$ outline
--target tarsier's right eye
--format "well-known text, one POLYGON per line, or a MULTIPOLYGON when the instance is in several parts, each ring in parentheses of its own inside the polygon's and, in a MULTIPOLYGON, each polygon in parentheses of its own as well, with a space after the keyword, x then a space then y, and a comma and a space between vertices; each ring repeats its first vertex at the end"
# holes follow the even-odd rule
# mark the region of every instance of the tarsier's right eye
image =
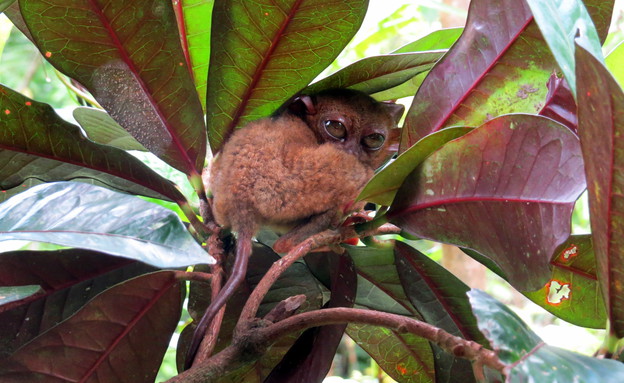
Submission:
POLYGON ((333 120, 328 120, 324 122, 326 132, 331 136, 336 139, 341 140, 345 140, 347 132, 344 124, 339 121, 333 120))

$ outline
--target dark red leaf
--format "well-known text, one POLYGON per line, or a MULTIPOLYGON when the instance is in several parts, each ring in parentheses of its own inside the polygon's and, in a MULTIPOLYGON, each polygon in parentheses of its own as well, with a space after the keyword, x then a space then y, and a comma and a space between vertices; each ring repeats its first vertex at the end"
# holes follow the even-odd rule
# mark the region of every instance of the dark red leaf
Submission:
POLYGON ((529 115, 507 115, 495 119, 459 138, 448 143, 425 160, 407 179, 399 191, 388 213, 389 220, 413 235, 473 249, 485 255, 498 264, 509 278, 510 283, 520 290, 535 290, 541 288, 550 276, 549 261, 556 247, 569 237, 571 212, 575 201, 584 188, 583 166, 578 139, 570 130, 547 118, 529 115))
POLYGON ((52 328, 18 350, 8 359, 0 363, 0 380, 7 382, 32 382, 37 381, 56 382, 99 381, 127 383, 153 382, 170 339, 180 317, 183 284, 175 278, 172 271, 164 271, 135 278, 107 290, 96 297, 69 319, 52 328))
POLYGON ((541 115, 552 119, 566 126, 576 133, 577 131, 577 108, 575 99, 565 79, 559 77, 554 73, 553 73, 547 83, 548 92, 544 106, 539 113, 541 115))
POLYGON ((576 57, 577 68, 579 133, 582 145, 589 193, 590 210, 594 249, 597 265, 598 277, 601 287, 612 331, 619 337, 624 337, 624 285, 621 280, 624 269, 624 247, 623 216, 624 208, 622 196, 624 192, 624 181, 621 176, 624 169, 624 149, 621 137, 624 132, 624 94, 618 84, 602 63, 577 44, 576 57))
POLYGON ((202 110, 182 52, 174 13, 170 1, 156 3, 147 0, 131 1, 113 0, 100 3, 87 0, 72 1, 62 0, 45 1, 39 0, 19 1, 22 15, 41 53, 60 71, 78 81, 87 88, 116 121, 127 130, 150 151, 187 175, 197 175, 203 169, 206 147, 206 133, 202 110))

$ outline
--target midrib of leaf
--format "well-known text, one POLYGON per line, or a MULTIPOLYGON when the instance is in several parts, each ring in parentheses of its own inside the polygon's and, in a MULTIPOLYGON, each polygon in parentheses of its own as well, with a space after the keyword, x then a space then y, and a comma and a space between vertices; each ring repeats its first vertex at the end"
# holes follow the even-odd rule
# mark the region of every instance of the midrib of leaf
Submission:
MULTIPOLYGON (((89 0, 96 15, 97 14, 100 21, 107 31, 123 60, 128 66, 133 76, 141 88, 144 95, 149 101, 156 113, 160 121, 169 133, 175 146, 185 161, 187 166, 187 176, 196 175, 195 165, 188 154, 175 131, 171 126, 169 122, 164 116, 159 105, 153 98, 152 94, 142 78, 138 75, 139 71, 135 64, 131 59, 126 49, 112 27, 102 9, 95 0, 89 0)), ((186 61, 186 52, 184 55, 186 61)), ((121 9, 118 14, 122 12, 121 9)))
POLYGON ((248 104, 250 97, 261 78, 261 74, 266 68, 271 60, 274 53, 284 32, 291 22, 299 9, 303 0, 297 0, 292 6, 289 12, 272 39, 270 47, 264 56, 261 62, 256 69, 252 77, 250 85, 247 88, 232 118, 230 125, 226 131, 231 133, 236 127, 248 104))
POLYGON ((588 279, 595 281, 597 281, 597 277, 590 274, 584 271, 578 269, 572 266, 564 265, 563 264, 552 261, 551 262, 551 266, 552 264, 553 268, 560 269, 567 271, 575 275, 588 279))
POLYGON ((533 16, 530 16, 524 24, 507 44, 499 53, 486 69, 484 69, 480 75, 476 78, 468 89, 460 98, 457 103, 453 105, 443 117, 444 118, 439 119, 435 127, 431 132, 439 131, 455 112, 458 108, 472 93, 472 92, 476 87, 495 66, 498 65, 500 58, 510 50, 512 45, 516 42, 521 34, 526 30, 528 26, 533 20, 533 16))
POLYGON ((362 272, 363 271, 359 270, 357 272, 358 275, 369 282, 374 286, 379 289, 386 294, 391 297, 401 306, 409 312, 419 315, 417 311, 412 305, 407 305, 402 302, 405 299, 409 301, 408 297, 403 298, 399 298, 387 288, 383 287, 384 283, 380 283, 374 278, 370 276, 370 274, 362 272))
POLYGON ((174 11, 180 36, 180 40, 183 53, 186 63, 188 71, 194 84, 195 84, 195 75, 194 77, 189 51, 189 47, 187 35, 186 26, 183 9, 182 0, 177 1, 172 1, 172 4, 174 11))
POLYGON ((108 356, 115 348, 128 334, 144 316, 144 313, 148 312, 159 300, 177 281, 172 278, 169 282, 160 288, 160 290, 157 295, 152 298, 148 304, 144 306, 130 322, 126 326, 122 332, 109 346, 102 354, 94 364, 84 375, 81 379, 80 383, 86 382, 92 375, 95 371, 105 360, 108 356))

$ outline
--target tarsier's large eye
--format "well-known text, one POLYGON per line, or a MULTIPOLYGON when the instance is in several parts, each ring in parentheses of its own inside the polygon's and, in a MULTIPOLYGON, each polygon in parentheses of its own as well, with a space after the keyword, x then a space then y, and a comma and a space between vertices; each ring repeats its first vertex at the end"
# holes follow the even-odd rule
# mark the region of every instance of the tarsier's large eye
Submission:
POLYGON ((324 122, 326 132, 331 136, 336 139, 340 140, 344 140, 347 134, 346 128, 342 122, 334 120, 328 120, 324 122))
POLYGON ((362 138, 362 145, 367 148, 373 150, 379 149, 383 144, 385 140, 385 137, 381 134, 377 133, 373 133, 362 138))

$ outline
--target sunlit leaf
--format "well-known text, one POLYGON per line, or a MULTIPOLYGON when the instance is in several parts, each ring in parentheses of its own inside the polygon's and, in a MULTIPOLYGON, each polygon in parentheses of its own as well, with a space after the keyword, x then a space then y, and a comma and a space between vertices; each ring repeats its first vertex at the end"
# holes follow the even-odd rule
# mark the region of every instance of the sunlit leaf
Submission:
POLYGON ((407 151, 401 154, 392 162, 386 167, 375 175, 367 184, 358 197, 357 200, 364 200, 387 206, 391 204, 398 190, 407 176, 428 156, 443 145, 449 141, 462 136, 471 130, 471 128, 447 128, 426 137, 413 146, 407 151))
POLYGON ((419 52, 432 50, 447 49, 453 45, 461 35, 463 31, 463 28, 448 28, 434 31, 427 35, 392 52, 393 54, 400 53, 419 52))
POLYGON ((270 115, 283 103, 314 79, 339 53, 359 28, 368 4, 368 0, 348 0, 321 2, 306 0, 282 0, 272 3, 260 3, 241 0, 228 0, 215 3, 213 19, 219 21, 213 25, 211 53, 207 95, 208 131, 210 145, 213 153, 218 151, 223 143, 235 128, 243 126, 246 122, 270 115))
POLYGON ((542 340, 515 314, 508 308, 485 293, 478 290, 471 290, 468 295, 481 331, 490 341, 501 361, 509 366, 506 382, 515 383, 524 383, 529 381, 550 382, 618 382, 624 380, 624 366, 619 361, 593 358, 544 344, 542 340))
POLYGON ((624 42, 622 42, 614 49, 609 53, 605 59, 605 62, 607 67, 620 86, 624 88, 624 66, 621 64, 624 63, 624 42))
POLYGON ((169 271, 141 276, 116 286, 100 294, 73 316, 46 332, 18 350, 8 359, 0 363, 0 380, 14 382, 52 381, 57 382, 97 381, 118 382, 153 382, 170 339, 179 319, 182 303, 182 283, 169 271))
POLYGON ((73 110, 73 116, 87 135, 89 139, 97 143, 112 146, 124 150, 148 151, 142 145, 105 112, 99 109, 84 107, 80 107, 73 110))
POLYGON ((624 205, 624 181, 621 176, 624 169, 624 149, 621 137, 624 132, 624 93, 607 69, 589 52, 577 45, 576 62, 577 66, 579 131, 585 162, 593 242, 599 280, 612 330, 620 337, 624 337, 624 286, 621 281, 624 270, 624 232, 622 232, 624 205))
POLYGON ((604 304, 596 274, 596 263, 590 234, 581 236, 573 236, 557 249, 551 262, 552 266, 552 274, 548 283, 540 290, 533 292, 522 293, 534 302, 558 317, 578 326, 594 328, 604 328, 606 323, 606 314, 604 304))
MULTIPOLYGON (((569 85, 573 95, 576 95, 576 79, 574 57, 574 47, 575 41, 591 52, 595 57, 602 59, 601 43, 599 39, 598 34, 590 16, 581 0, 526 0, 541 31, 544 38, 557 61, 569 85)), ((604 5, 613 7, 613 1, 602 1, 604 5)))
POLYGON ((196 175, 204 167, 206 144, 206 134, 201 107, 182 52, 174 13, 170 2, 155 3, 147 0, 129 2, 118 0, 112 0, 101 3, 94 3, 88 0, 71 1, 65 0, 28 0, 19 2, 22 15, 39 49, 45 58, 63 73, 75 79, 88 89, 113 118, 149 150, 167 163, 188 175, 196 175))
POLYGON ((201 263, 210 263, 215 262, 192 237, 174 212, 161 206, 144 201, 134 196, 118 193, 88 184, 66 182, 40 184, 0 204, 0 241, 15 240, 22 240, 53 243, 59 245, 103 252, 109 254, 138 260, 159 267, 178 267, 201 263))
POLYGON ((403 183, 387 215, 390 220, 412 235, 473 249, 491 259, 504 271, 512 285, 521 290, 535 290, 541 288, 550 277, 549 262, 554 250, 568 237, 570 230, 570 219, 574 203, 585 187, 582 159, 578 139, 569 129, 547 118, 529 115, 508 115, 494 119, 465 135, 448 143, 428 157, 403 183))
POLYGON ((0 307, 0 345, 0 359, 4 358, 35 337, 55 326, 72 315, 96 295, 118 283, 142 274, 155 271, 155 268, 146 264, 118 257, 114 257, 99 253, 77 249, 55 251, 17 251, 0 254, 0 286, 35 285, 40 286, 42 294, 37 294, 13 303, 0 307))
POLYGON ((0 305, 4 305, 13 302, 21 300, 33 295, 41 291, 40 285, 23 285, 25 286, 20 286, 0 287, 0 305))

